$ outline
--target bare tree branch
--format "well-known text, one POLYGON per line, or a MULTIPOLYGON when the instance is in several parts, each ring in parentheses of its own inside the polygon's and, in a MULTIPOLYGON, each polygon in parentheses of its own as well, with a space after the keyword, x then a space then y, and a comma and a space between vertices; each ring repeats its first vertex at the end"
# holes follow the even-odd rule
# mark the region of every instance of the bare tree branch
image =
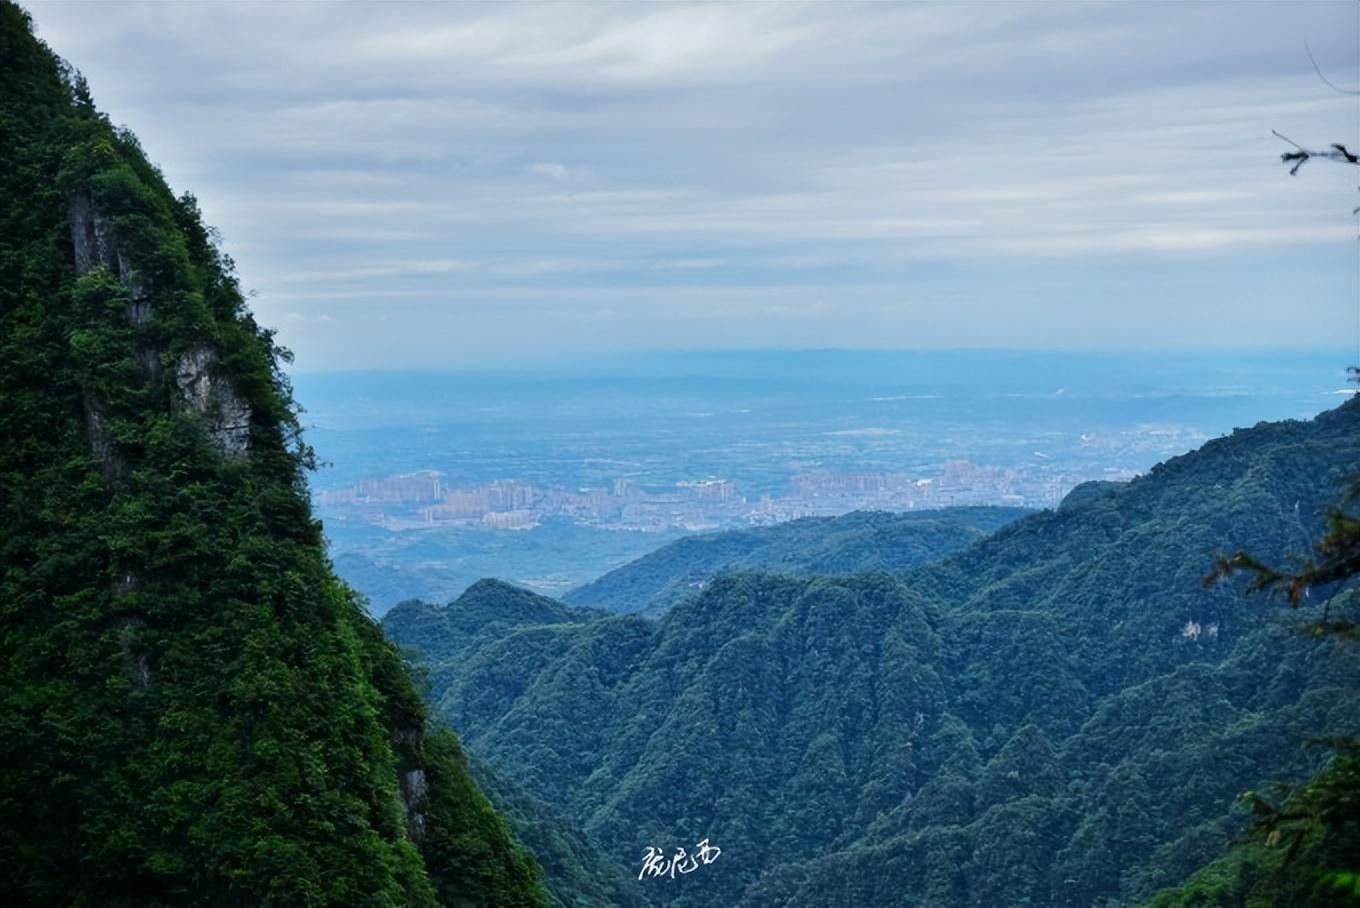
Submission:
POLYGON ((1306 52, 1315 71, 1321 81, 1326 85, 1341 94, 1350 95, 1360 95, 1360 90, 1353 90, 1341 88, 1328 80, 1321 70, 1312 53, 1306 37, 1304 42, 1306 52))
POLYGON ((1307 149, 1273 129, 1273 134, 1295 147, 1298 151, 1281 153, 1281 160, 1287 163, 1291 161, 1296 162, 1289 172, 1291 176, 1296 175, 1301 166, 1308 160, 1315 157, 1356 165, 1360 163, 1360 157, 1350 152, 1343 144, 1333 143, 1328 151, 1318 151, 1307 149))

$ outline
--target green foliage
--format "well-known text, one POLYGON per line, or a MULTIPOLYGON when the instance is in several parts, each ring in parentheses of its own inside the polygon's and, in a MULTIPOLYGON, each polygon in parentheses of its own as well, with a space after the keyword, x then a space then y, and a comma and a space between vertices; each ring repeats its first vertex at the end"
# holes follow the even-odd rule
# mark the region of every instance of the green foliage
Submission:
MULTIPOLYGON (((1259 792, 1249 791, 1240 798, 1259 816, 1251 838, 1237 843, 1225 856, 1199 872, 1184 886, 1159 893, 1154 906, 1209 904, 1274 904, 1319 905, 1343 902, 1360 903, 1360 759, 1360 743, 1353 739, 1326 742, 1339 751, 1333 761, 1301 789, 1287 793, 1284 803, 1276 805, 1259 792)), ((1360 574, 1360 520, 1352 513, 1360 492, 1360 478, 1350 475, 1339 502, 1325 509, 1324 531, 1311 557, 1296 557, 1292 569, 1274 568, 1240 548, 1232 557, 1217 556, 1215 569, 1204 579, 1208 588, 1240 571, 1253 575, 1246 591, 1282 594, 1290 607, 1296 610, 1315 589, 1333 590, 1360 574)), ((1355 610, 1356 590, 1351 587, 1331 597, 1303 629, 1308 634, 1345 640, 1357 638, 1355 610)), ((1352 367, 1351 373, 1360 380, 1360 371, 1352 367)))
POLYGON ((875 570, 900 571, 931 562, 959 550, 1028 512, 1018 508, 988 507, 963 507, 912 513, 857 512, 834 518, 806 518, 769 527, 685 537, 565 594, 564 600, 573 604, 596 607, 613 612, 656 616, 695 594, 721 572, 763 570, 804 576, 854 573, 875 570))
POLYGON ((473 759, 470 768, 474 779, 541 867, 553 908, 595 908, 600 905, 615 908, 642 908, 649 903, 636 880, 636 869, 631 870, 607 855, 566 817, 546 803, 528 794, 507 775, 496 770, 484 761, 473 759))
MULTIPOLYGON (((1247 592, 1282 593, 1290 607, 1297 608, 1315 587, 1324 589, 1360 574, 1360 516, 1354 512, 1360 500, 1360 476, 1351 475, 1347 480, 1339 502, 1328 507, 1324 519, 1324 533, 1313 547, 1313 555, 1294 558, 1293 569, 1274 568, 1242 549, 1230 557, 1217 555, 1215 568, 1203 581, 1210 587, 1237 572, 1246 572, 1252 575, 1247 592)), ((1311 627, 1315 634, 1355 638, 1360 637, 1354 617, 1345 612, 1334 614, 1329 611, 1311 627)), ((1360 381, 1360 368, 1353 367, 1349 370, 1355 380, 1360 381)))
POLYGON ((426 731, 425 711, 392 647, 331 570, 305 495, 306 451, 272 337, 250 319, 227 258, 215 249, 190 196, 176 200, 129 133, 113 129, 93 107, 87 84, 33 38, 26 15, 11 3, 0 3, 0 438, 0 763, 0 900, 9 905, 539 905, 545 898, 533 867, 468 777, 456 742, 447 731, 426 731), (184 401, 174 365, 191 350, 205 350, 214 381, 231 388, 249 413, 249 456, 226 457, 214 442, 211 420, 184 401), (77 275, 70 216, 78 202, 99 215, 108 249, 97 266, 77 275))
MULTIPOLYGON (((1226 847, 1249 820, 1232 806, 1239 793, 1272 778, 1305 778, 1329 760, 1326 748, 1298 748, 1305 737, 1352 735, 1360 728, 1357 653, 1296 632, 1287 615, 1244 607, 1233 589, 1201 587, 1202 566, 1214 550, 1285 550, 1307 544, 1328 504, 1327 484, 1360 455, 1360 402, 1350 402, 1311 421, 1264 424, 1215 441, 1132 482, 1084 489, 1057 510, 1020 519, 941 561, 902 572, 809 577, 724 572, 656 620, 573 609, 503 584, 483 583, 444 608, 408 602, 390 612, 384 627, 397 642, 427 654, 433 704, 462 731, 472 752, 580 826, 613 860, 636 867, 646 846, 690 845, 705 836, 724 850, 721 859, 680 880, 643 880, 645 894, 666 905, 910 906, 1131 904, 1189 877, 1226 847)), ((804 540, 810 552, 821 546, 811 525, 804 540)))

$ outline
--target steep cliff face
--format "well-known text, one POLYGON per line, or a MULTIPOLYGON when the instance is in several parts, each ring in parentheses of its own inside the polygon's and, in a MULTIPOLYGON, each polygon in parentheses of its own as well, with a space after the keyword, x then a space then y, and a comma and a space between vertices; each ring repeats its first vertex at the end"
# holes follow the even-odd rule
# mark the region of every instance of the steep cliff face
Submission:
POLYGON ((280 351, 247 311, 229 260, 216 249, 191 196, 174 197, 131 135, 96 113, 83 82, 34 39, 24 12, 0 1, 0 439, 0 763, 0 903, 15 905, 537 905, 545 900, 535 869, 469 778, 457 739, 430 726, 400 657, 331 569, 305 494, 309 450, 302 444, 280 351))
POLYGON ((216 352, 205 346, 198 346, 186 351, 178 357, 175 367, 175 380, 182 405, 205 420, 209 436, 217 448, 228 457, 243 457, 249 450, 251 408, 236 392, 229 378, 220 372, 216 352))
MULTIPOLYGON (((218 353, 205 344, 184 351, 174 358, 175 405, 202 418, 214 445, 227 457, 244 457, 249 449, 252 410, 220 367, 218 353)), ((76 186, 67 202, 75 272, 82 277, 101 267, 127 291, 126 320, 133 327, 147 326, 153 318, 153 294, 144 276, 120 247, 113 223, 83 186, 76 186)), ((92 398, 85 401, 91 445, 101 456, 100 460, 110 466, 108 430, 100 417, 100 402, 92 398)), ((163 351, 143 345, 136 350, 136 359, 152 382, 160 376, 163 351)))

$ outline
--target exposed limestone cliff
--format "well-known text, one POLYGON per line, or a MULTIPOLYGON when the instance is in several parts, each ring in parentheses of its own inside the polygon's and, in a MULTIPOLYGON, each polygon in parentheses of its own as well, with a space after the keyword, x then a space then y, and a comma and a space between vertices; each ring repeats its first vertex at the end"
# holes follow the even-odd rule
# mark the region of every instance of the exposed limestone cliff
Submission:
POLYGON ((201 415, 207 422, 210 436, 220 451, 228 457, 246 456, 249 449, 251 414, 249 406, 235 391, 230 381, 216 372, 217 358, 215 353, 207 347, 199 346, 184 353, 178 359, 175 375, 176 384, 181 394, 183 403, 188 409, 201 415))
MULTIPOLYGON (((173 373, 182 408, 204 419, 210 438, 221 453, 230 458, 247 456, 250 444, 251 408, 217 367, 218 355, 209 346, 199 345, 178 355, 173 373)), ((102 265, 127 289, 130 301, 126 313, 132 325, 146 325, 152 317, 152 293, 146 281, 119 245, 111 219, 102 212, 87 193, 77 192, 68 202, 69 219, 76 272, 82 276, 102 265)), ((87 426, 92 450, 109 475, 117 471, 117 461, 97 400, 86 399, 87 426)), ((137 360, 153 379, 159 374, 162 351, 142 346, 137 352, 137 360)))

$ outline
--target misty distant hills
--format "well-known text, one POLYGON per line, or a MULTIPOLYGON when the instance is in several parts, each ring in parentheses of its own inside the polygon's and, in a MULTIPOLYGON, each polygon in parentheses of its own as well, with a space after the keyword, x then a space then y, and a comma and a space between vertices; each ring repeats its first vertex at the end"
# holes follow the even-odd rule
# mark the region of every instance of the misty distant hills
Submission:
MULTIPOLYGON (((941 561, 903 571, 809 576, 725 572, 657 619, 570 608, 503 584, 480 584, 446 607, 407 603, 390 613, 384 627, 399 644, 426 652, 434 706, 462 732, 471 751, 572 821, 613 860, 637 866, 647 845, 691 847, 704 836, 724 849, 722 859, 680 879, 643 880, 648 895, 665 905, 917 906, 1134 904, 1187 877, 1228 845, 1244 821, 1231 807, 1236 794, 1270 779, 1307 777, 1326 755, 1304 738, 1360 734, 1360 655, 1292 632, 1301 616, 1201 581, 1215 552, 1245 549, 1269 556, 1305 550, 1360 449, 1360 402, 1351 401, 1312 420, 1261 424, 1214 441, 1127 484, 1084 488, 1061 508, 1017 519, 941 561)), ((825 544, 811 533, 804 564, 825 544)))
POLYGON ((1017 507, 962 507, 907 513, 856 512, 842 516, 806 518, 772 526, 684 537, 563 595, 567 603, 596 607, 612 612, 658 616, 683 599, 694 596, 721 572, 761 570, 797 575, 846 574, 876 570, 899 572, 952 554, 1029 511, 1017 507))

